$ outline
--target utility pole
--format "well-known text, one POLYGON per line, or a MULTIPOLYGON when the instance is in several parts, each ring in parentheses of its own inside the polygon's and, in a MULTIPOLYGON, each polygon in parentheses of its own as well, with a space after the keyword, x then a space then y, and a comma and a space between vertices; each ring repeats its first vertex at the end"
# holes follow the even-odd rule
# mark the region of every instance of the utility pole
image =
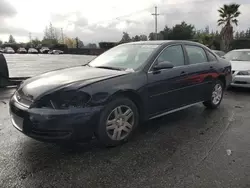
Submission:
POLYGON ((61 28, 61 32, 62 42, 64 45, 64 37, 63 32, 63 28, 61 28))
POLYGON ((32 41, 31 32, 29 32, 29 37, 30 43, 32 41))
POLYGON ((157 16, 159 16, 159 14, 157 12, 157 6, 155 6, 155 13, 152 13, 153 16, 155 16, 155 40, 157 40, 157 16))

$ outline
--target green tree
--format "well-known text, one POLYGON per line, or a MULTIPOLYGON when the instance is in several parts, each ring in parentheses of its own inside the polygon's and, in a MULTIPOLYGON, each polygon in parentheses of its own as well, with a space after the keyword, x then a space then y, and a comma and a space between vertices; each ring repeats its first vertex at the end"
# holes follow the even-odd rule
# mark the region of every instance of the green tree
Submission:
POLYGON ((173 40, 184 40, 193 39, 193 38, 195 34, 194 26, 183 21, 181 24, 177 24, 172 28, 172 32, 169 34, 168 39, 173 40))
POLYGON ((80 48, 84 48, 84 45, 83 40, 82 42, 79 38, 78 40, 78 47, 80 48))
POLYGON ((172 33, 172 29, 167 26, 164 27, 166 28, 162 29, 164 30, 160 32, 163 37, 164 40, 168 40, 172 33))
POLYGON ((239 34, 239 38, 245 38, 246 34, 245 31, 241 31, 239 34))
POLYGON ((154 33, 151 32, 148 37, 150 41, 151 40, 154 40, 155 38, 155 37, 154 33))
POLYGON ((123 35, 121 40, 120 43, 126 43, 131 41, 131 39, 128 33, 127 32, 123 32, 123 35))
POLYGON ((35 48, 39 48, 40 47, 42 43, 41 42, 38 38, 34 38, 36 39, 31 40, 31 46, 35 48))
MULTIPOLYGON (((148 37, 149 40, 155 40, 155 33, 151 32, 148 37)), ((163 36, 162 31, 159 33, 157 33, 157 40, 163 40, 163 36)))
POLYGON ((52 25, 52 24, 51 22, 47 28, 47 25, 44 31, 44 37, 42 41, 42 44, 47 46, 51 46, 57 44, 58 44, 59 40, 59 30, 52 25))
POLYGON ((78 48, 79 48, 79 40, 77 36, 75 39, 75 47, 78 48))
POLYGON ((146 35, 141 35, 139 36, 140 40, 141 41, 147 41, 148 40, 146 35))
POLYGON ((97 45, 94 43, 90 43, 86 45, 88 46, 86 47, 91 48, 97 48, 97 45))
POLYGON ((245 34, 245 38, 248 38, 249 40, 250 36, 250 28, 248 29, 247 29, 245 34))
POLYGON ((140 36, 136 35, 135 37, 132 37, 132 41, 140 41, 140 36))
POLYGON ((240 33, 237 31, 235 34, 235 37, 233 38, 238 39, 240 38, 240 33))
POLYGON ((64 41, 65 45, 69 48, 74 48, 75 46, 74 47, 74 42, 75 40, 71 38, 67 37, 64 37, 64 41))
POLYGON ((240 14, 239 9, 240 5, 239 4, 231 3, 233 4, 224 5, 218 10, 220 18, 218 21, 218 26, 223 25, 223 27, 221 31, 221 49, 227 52, 228 51, 230 50, 230 45, 233 40, 233 28, 232 24, 238 25, 238 19, 237 19, 240 14))
POLYGON ((13 36, 11 35, 9 35, 9 38, 8 43, 16 43, 16 42, 13 36))
POLYGON ((205 30, 204 32, 207 34, 210 34, 209 26, 207 26, 206 25, 205 30))

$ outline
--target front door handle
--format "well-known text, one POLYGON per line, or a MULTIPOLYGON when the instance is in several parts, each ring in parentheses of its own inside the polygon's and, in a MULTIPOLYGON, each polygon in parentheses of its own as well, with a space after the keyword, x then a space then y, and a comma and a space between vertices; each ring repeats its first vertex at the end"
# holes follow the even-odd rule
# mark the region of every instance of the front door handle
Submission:
POLYGON ((182 71, 180 75, 182 76, 188 74, 184 71, 182 71))
POLYGON ((210 69, 213 69, 213 66, 210 66, 210 69))

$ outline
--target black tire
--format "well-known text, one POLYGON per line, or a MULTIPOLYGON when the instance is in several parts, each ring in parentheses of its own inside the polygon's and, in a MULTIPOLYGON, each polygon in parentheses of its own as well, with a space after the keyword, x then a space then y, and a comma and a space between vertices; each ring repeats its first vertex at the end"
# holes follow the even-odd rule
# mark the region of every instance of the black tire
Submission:
POLYGON ((224 90, 224 84, 219 80, 217 80, 213 85, 212 90, 210 96, 211 94, 210 100, 203 102, 204 106, 205 106, 210 109, 216 109, 220 104, 223 98, 224 90), (219 85, 222 89, 221 96, 221 97, 219 101, 215 103, 213 99, 213 92, 215 91, 215 87, 219 85))
POLYGON ((139 123, 139 115, 138 110, 135 104, 129 99, 125 97, 116 97, 107 105, 101 113, 100 118, 100 120, 98 125, 96 128, 95 135, 102 145, 109 146, 116 146, 121 144, 127 141, 132 135, 139 123), (124 139, 118 140, 114 140, 110 138, 106 129, 106 123, 108 118, 113 111, 119 106, 124 106, 128 107, 132 110, 133 114, 133 121, 134 123, 128 134, 124 139))

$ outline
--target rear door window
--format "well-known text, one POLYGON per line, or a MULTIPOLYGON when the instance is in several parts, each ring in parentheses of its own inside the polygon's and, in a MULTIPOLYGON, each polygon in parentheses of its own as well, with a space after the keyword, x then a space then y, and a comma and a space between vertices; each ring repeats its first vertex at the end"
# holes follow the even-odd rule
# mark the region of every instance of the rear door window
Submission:
POLYGON ((206 50, 208 57, 209 61, 217 61, 217 57, 216 59, 215 55, 212 54, 212 53, 207 50, 206 50))
POLYGON ((189 63, 192 64, 197 64, 201 63, 208 62, 207 56, 203 48, 199 47, 200 46, 189 45, 185 45, 185 46, 189 60, 189 63))

